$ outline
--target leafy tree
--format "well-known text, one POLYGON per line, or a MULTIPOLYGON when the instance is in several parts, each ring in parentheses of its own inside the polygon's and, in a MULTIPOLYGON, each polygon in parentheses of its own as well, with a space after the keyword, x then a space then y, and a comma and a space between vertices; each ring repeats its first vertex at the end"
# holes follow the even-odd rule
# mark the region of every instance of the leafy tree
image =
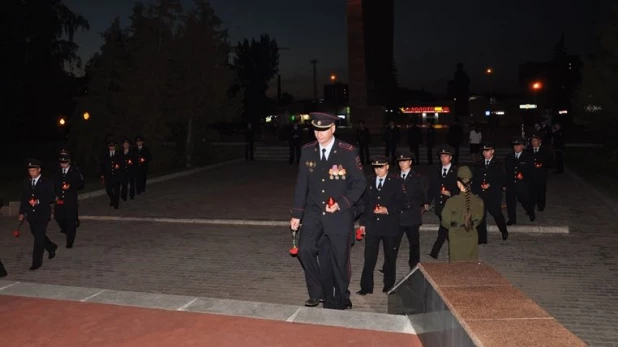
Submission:
POLYGON ((253 122, 263 119, 267 115, 272 103, 266 95, 270 82, 277 74, 279 70, 279 49, 276 40, 270 38, 269 35, 262 35, 257 42, 254 38, 250 41, 246 39, 242 42, 238 43, 234 52, 233 67, 236 73, 237 80, 236 91, 240 91, 243 93, 244 115, 246 121, 253 122))
POLYGON ((22 129, 31 136, 39 136, 50 132, 50 128, 56 129, 55 122, 60 115, 64 115, 71 106, 71 99, 74 83, 73 76, 66 71, 81 64, 77 52, 78 47, 74 40, 75 32, 89 29, 88 22, 81 16, 73 12, 59 0, 40 1, 26 0, 8 0, 3 5, 2 16, 0 50, 7 53, 0 56, 0 63, 5 67, 0 74, 0 103, 3 107, 6 134, 16 139, 27 137, 16 129, 22 129))

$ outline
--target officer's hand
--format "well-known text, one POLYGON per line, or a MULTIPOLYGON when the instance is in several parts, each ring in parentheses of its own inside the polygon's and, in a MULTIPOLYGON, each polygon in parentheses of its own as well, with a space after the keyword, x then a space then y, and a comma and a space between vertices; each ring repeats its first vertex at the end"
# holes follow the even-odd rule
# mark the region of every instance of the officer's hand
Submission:
POLYGON ((290 223, 291 230, 296 231, 299 229, 300 221, 300 219, 296 218, 291 218, 290 223))
POLYGON ((388 211, 386 207, 382 206, 379 207, 375 209, 374 208, 374 213, 377 214, 388 214, 388 211))
POLYGON ((366 235, 365 226, 360 226, 359 228, 361 231, 363 236, 366 235))
POLYGON ((23 214, 19 214, 18 219, 20 222, 24 220, 24 215, 23 214))
POLYGON ((332 207, 326 206, 326 212, 333 213, 339 210, 340 209, 338 203, 335 203, 332 207))
POLYGON ((440 192, 442 193, 440 194, 450 197, 451 195, 450 191, 446 190, 444 190, 440 192))

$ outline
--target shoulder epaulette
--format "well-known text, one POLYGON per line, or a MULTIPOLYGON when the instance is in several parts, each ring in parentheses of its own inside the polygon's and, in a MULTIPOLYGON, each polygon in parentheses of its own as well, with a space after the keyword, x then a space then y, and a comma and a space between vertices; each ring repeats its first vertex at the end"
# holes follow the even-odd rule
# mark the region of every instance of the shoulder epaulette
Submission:
POLYGON ((303 148, 309 147, 313 146, 317 144, 317 141, 313 141, 313 142, 308 143, 303 146, 303 148))
POLYGON ((350 144, 340 141, 338 144, 339 147, 346 150, 351 151, 353 151, 354 147, 350 144))

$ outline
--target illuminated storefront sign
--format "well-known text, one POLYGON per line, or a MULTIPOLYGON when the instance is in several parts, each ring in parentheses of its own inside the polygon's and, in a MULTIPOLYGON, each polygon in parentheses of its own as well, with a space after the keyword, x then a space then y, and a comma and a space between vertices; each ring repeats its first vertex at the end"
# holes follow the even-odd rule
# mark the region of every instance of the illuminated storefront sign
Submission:
POLYGON ((569 112, 566 110, 561 110, 557 113, 562 114, 566 114, 569 112))
POLYGON ((422 106, 424 107, 410 107, 400 108, 401 112, 407 114, 414 113, 412 114, 433 113, 450 113, 450 108, 448 107, 428 107, 422 106))
POLYGON ((537 105, 535 104, 522 104, 518 107, 521 109, 536 109, 537 107, 537 105))

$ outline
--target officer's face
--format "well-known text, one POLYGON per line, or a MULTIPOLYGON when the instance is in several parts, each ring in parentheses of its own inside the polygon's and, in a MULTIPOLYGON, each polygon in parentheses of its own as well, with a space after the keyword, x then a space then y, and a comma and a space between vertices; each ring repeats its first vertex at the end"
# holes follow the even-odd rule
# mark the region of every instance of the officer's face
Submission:
POLYGON ((491 159, 494 155, 494 149, 487 149, 482 151, 483 157, 486 159, 491 159))
POLYGON ((399 161, 399 166, 401 170, 402 171, 406 171, 410 169, 412 165, 412 161, 410 160, 401 160, 403 161, 399 161))
POLYGON ((69 162, 67 161, 61 161, 60 164, 61 168, 67 168, 69 166, 69 162))
POLYGON ((374 171, 378 177, 384 177, 388 173, 389 165, 383 165, 385 166, 380 166, 378 167, 374 166, 374 171))
POLYGON ((442 165, 445 166, 451 163, 452 157, 452 156, 447 154, 443 154, 441 155, 440 156, 440 160, 442 165))
POLYGON ((531 141, 532 146, 535 147, 539 147, 541 144, 541 140, 540 140, 536 138, 532 138, 531 141))
POLYGON ((141 147, 143 145, 143 141, 137 141, 136 144, 137 142, 137 146, 141 147))
POLYGON ((314 134, 317 141, 322 145, 327 145, 331 140, 332 139, 335 132, 335 127, 334 125, 329 128, 324 130, 319 129, 321 130, 316 129, 314 130, 314 134))
POLYGON ((130 144, 128 143, 123 143, 123 147, 126 151, 127 150, 130 148, 130 144))
POLYGON ((41 169, 39 168, 29 168, 28 171, 29 175, 31 178, 35 178, 39 176, 41 171, 41 169))
POLYGON ((110 152, 115 150, 115 146, 111 145, 109 146, 108 147, 110 152))
POLYGON ((516 153, 519 153, 523 151, 524 145, 522 144, 517 144, 513 145, 513 148, 516 153))

